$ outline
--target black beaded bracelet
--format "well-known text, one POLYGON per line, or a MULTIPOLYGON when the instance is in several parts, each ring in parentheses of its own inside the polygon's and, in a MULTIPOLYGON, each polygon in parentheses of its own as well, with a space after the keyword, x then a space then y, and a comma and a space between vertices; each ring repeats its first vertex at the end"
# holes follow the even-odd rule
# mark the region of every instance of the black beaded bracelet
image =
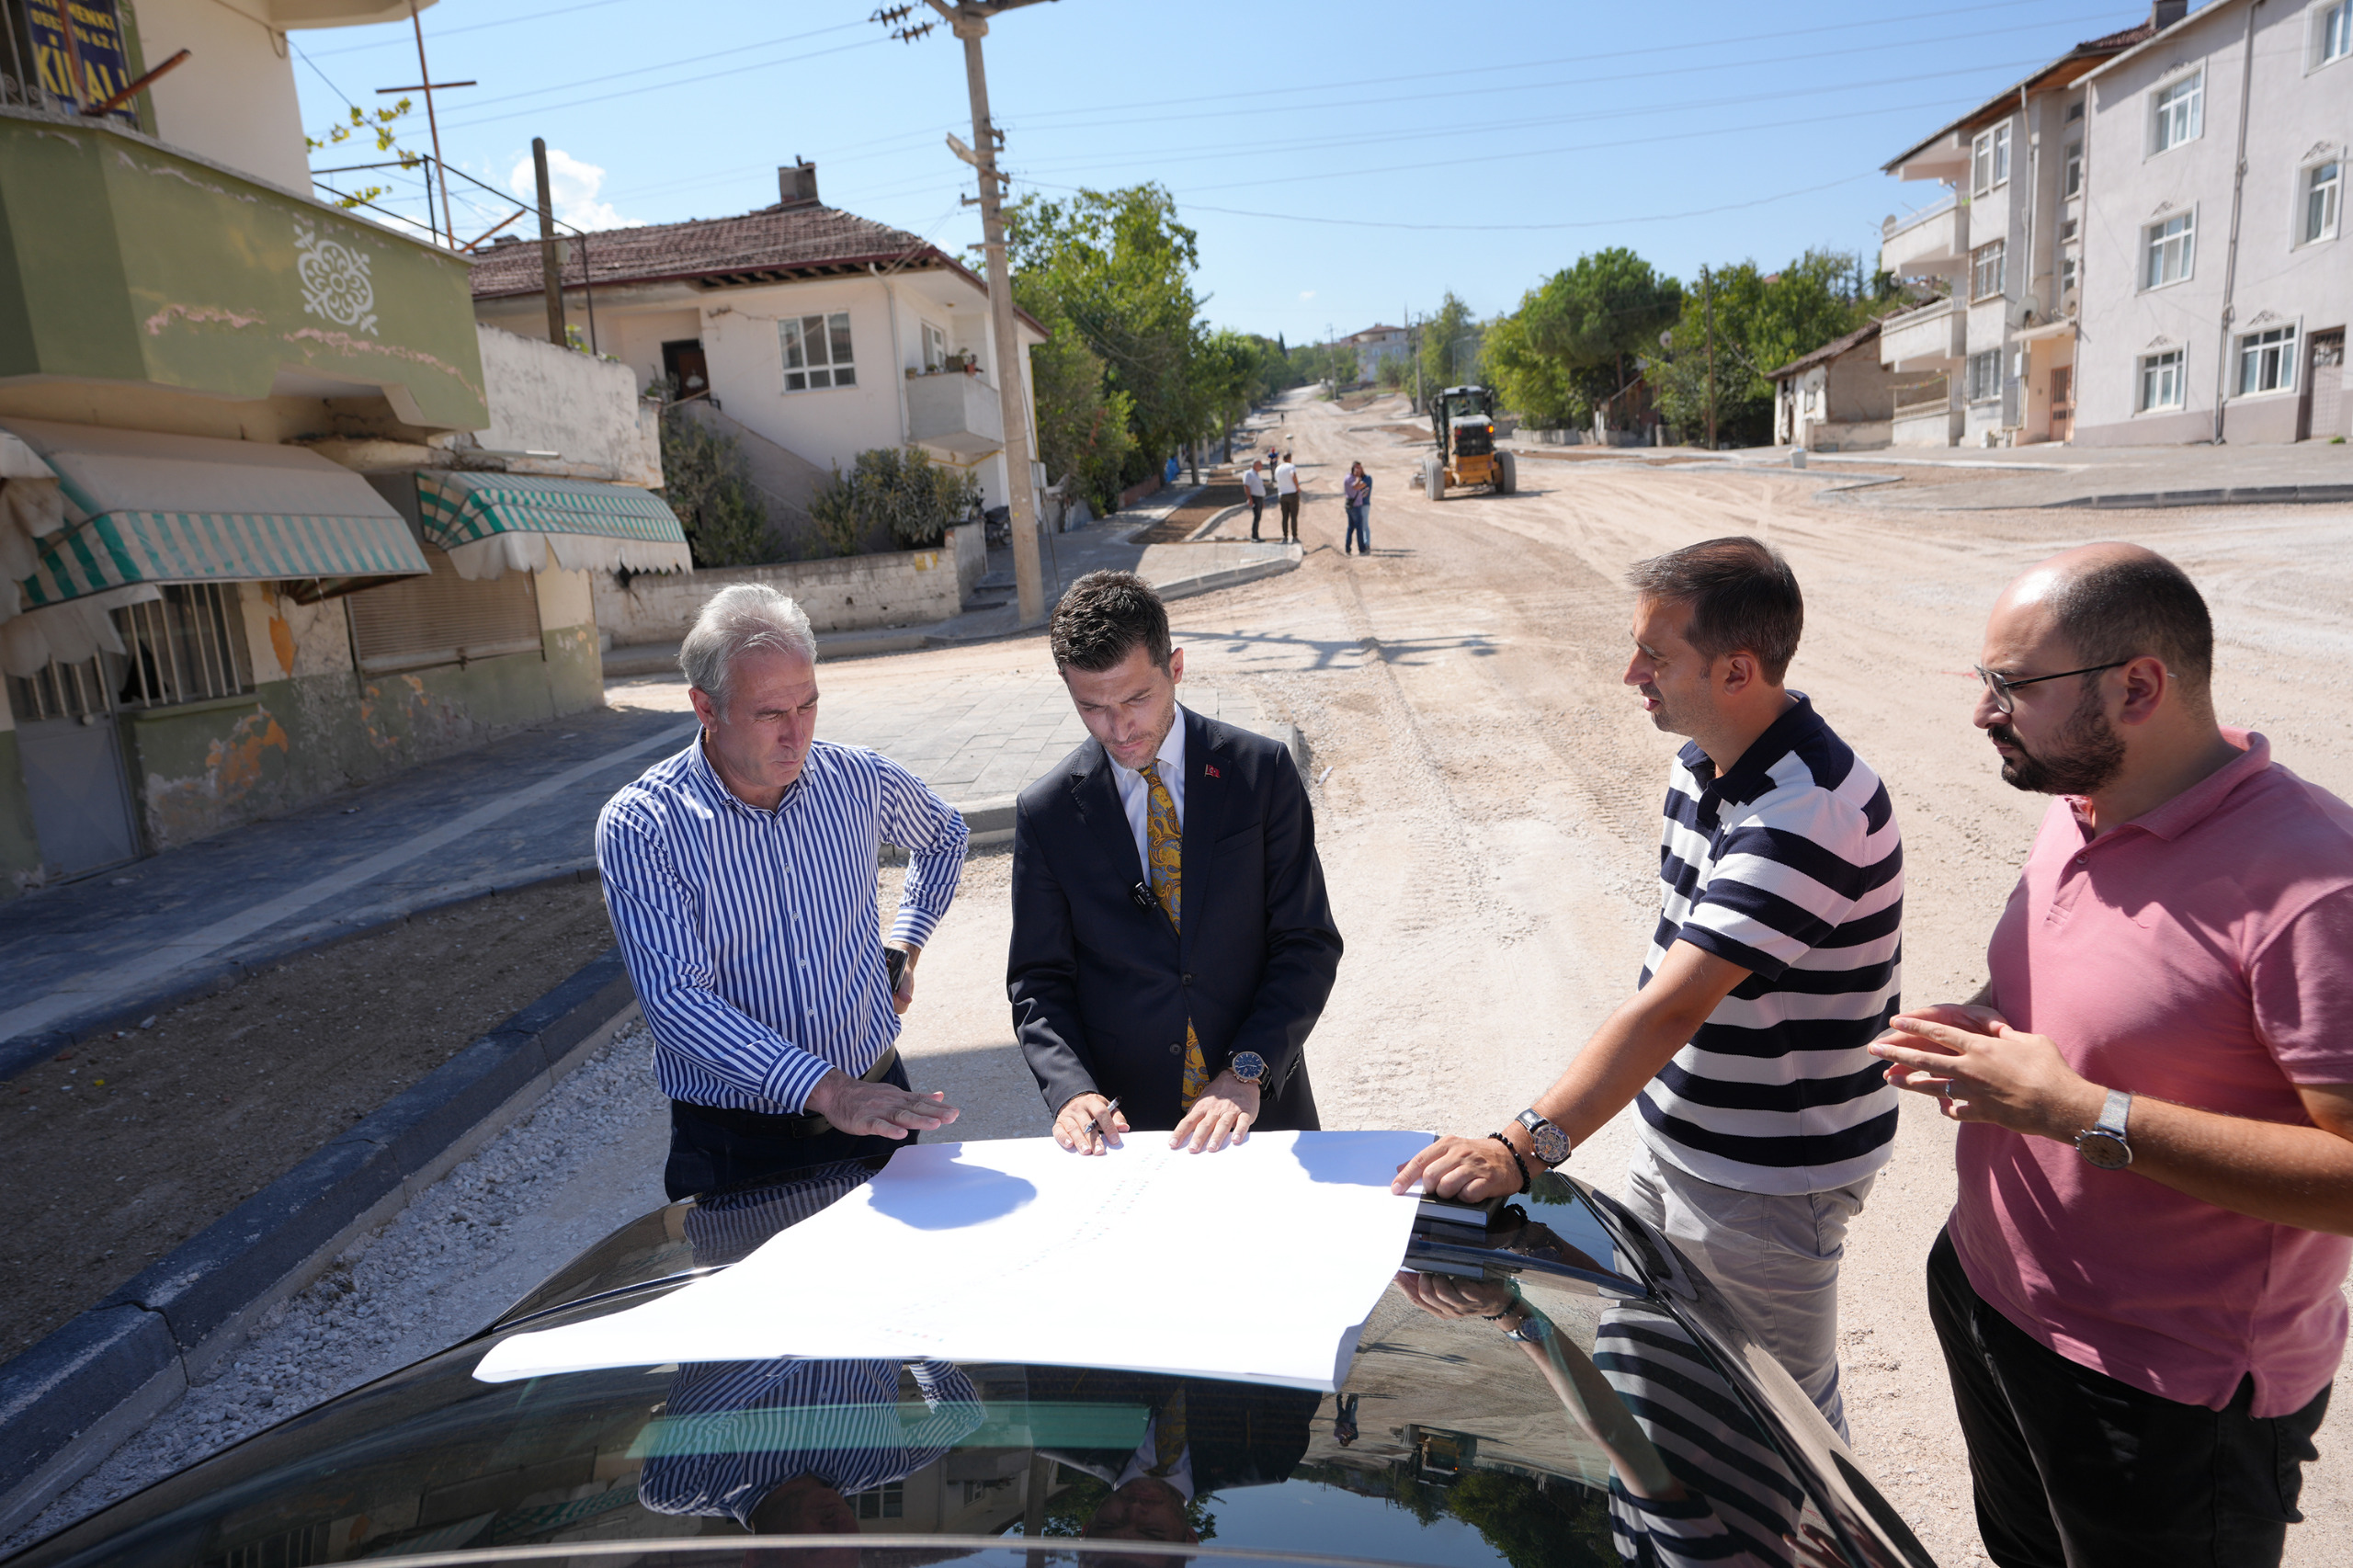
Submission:
POLYGON ((1489 1133, 1490 1138, 1504 1145, 1521 1178, 1518 1194, 1527 1194, 1531 1185, 1530 1175, 1517 1148, 1500 1132, 1489 1133))

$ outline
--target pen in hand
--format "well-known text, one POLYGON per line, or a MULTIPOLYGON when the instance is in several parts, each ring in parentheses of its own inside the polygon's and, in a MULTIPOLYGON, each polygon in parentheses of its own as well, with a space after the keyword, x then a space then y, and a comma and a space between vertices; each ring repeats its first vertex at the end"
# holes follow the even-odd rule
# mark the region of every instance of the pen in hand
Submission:
POLYGON ((1111 1119, 1118 1110, 1120 1101, 1115 1096, 1091 1118, 1088 1124, 1089 1131, 1102 1139, 1107 1145, 1117 1147, 1112 1141, 1115 1135, 1111 1126, 1111 1119))

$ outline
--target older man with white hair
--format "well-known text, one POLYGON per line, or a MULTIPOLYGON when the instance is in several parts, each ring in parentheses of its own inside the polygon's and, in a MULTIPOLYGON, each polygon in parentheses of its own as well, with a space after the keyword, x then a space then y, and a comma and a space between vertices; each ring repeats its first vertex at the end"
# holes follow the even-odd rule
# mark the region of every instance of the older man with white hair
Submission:
POLYGON ((790 597, 762 585, 735 585, 712 596, 684 642, 680 658, 702 733, 615 795, 600 814, 596 843, 608 908, 655 1042, 656 1080, 672 1101, 672 1145, 664 1177, 673 1200, 824 1163, 882 1153, 957 1119, 942 1094, 915 1095, 894 1045, 921 951, 952 902, 968 834, 960 814, 905 768, 875 752, 816 740, 815 642, 806 617, 790 597), (904 847, 910 862, 889 939, 881 937, 876 869, 882 843, 904 847))

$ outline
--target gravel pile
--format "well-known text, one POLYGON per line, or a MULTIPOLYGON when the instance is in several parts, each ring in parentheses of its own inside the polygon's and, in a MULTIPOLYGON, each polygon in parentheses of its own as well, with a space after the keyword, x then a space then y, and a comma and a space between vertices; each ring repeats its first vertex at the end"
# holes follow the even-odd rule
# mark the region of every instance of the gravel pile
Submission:
POLYGON ((659 1178, 667 1130, 666 1101, 654 1084, 650 1037, 641 1024, 573 1073, 543 1101, 452 1171, 381 1231, 353 1244, 305 1290, 270 1311, 250 1339, 204 1384, 192 1390, 0 1548, 4 1556, 256 1432, 460 1341, 482 1328, 558 1267, 620 1224, 664 1202, 659 1178))

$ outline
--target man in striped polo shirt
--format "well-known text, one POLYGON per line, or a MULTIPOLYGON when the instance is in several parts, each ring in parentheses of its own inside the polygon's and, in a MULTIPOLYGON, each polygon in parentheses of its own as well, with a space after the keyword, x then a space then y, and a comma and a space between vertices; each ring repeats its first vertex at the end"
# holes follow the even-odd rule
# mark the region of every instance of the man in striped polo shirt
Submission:
POLYGON ((1760 541, 1740 536, 1707 541, 1636 565, 1633 653, 1624 676, 1659 729, 1690 737, 1671 769, 1661 846, 1662 915, 1638 985, 1551 1087, 1495 1134, 1439 1140, 1401 1169, 1396 1187, 1477 1199, 1523 1190, 1534 1170, 1553 1166, 1631 1100, 1643 1119, 1627 1181, 1627 1205, 1663 1231, 1706 1271, 1841 1434, 1846 1430, 1836 1361, 1836 1278, 1846 1230, 1892 1150, 1896 1106, 1869 1046, 1897 1006, 1901 943, 1902 857, 1891 801, 1875 775, 1783 679, 1802 630, 1802 597, 1786 561, 1760 541))

